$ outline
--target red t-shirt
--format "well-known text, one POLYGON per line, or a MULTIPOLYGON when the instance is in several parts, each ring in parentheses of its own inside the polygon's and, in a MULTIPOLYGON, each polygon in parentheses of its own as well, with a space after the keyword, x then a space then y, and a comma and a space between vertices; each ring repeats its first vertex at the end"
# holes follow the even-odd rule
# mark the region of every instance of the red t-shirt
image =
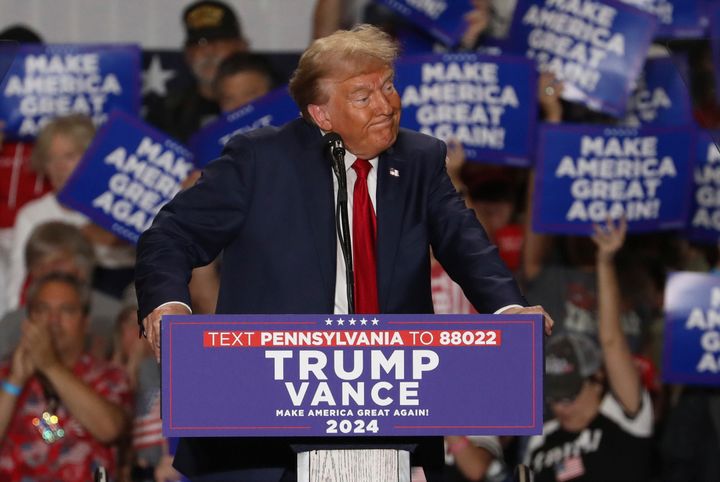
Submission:
MULTIPOLYGON (((65 432, 64 437, 52 443, 45 443, 32 420, 40 416, 49 407, 41 383, 34 376, 25 386, 17 402, 15 411, 6 435, 0 444, 0 480, 11 482, 26 480, 41 481, 91 481, 96 467, 104 466, 113 477, 116 470, 116 451, 114 446, 99 442, 71 415, 61 402, 55 412, 59 420, 58 424, 65 432)), ((96 360, 88 355, 83 355, 72 371, 85 383, 104 398, 121 406, 130 414, 132 396, 126 375, 119 366, 96 360)), ((5 379, 9 371, 9 364, 3 363, 0 367, 0 378, 5 379)))
POLYGON ((30 167, 30 156, 32 149, 32 144, 6 141, 0 145, 0 229, 13 227, 17 210, 26 203, 48 192, 50 187, 43 177, 36 174, 30 167))
POLYGON ((465 296, 460 286, 455 283, 445 271, 441 265, 433 257, 431 265, 431 291, 434 310, 436 314, 476 314, 477 312, 469 301, 465 296))

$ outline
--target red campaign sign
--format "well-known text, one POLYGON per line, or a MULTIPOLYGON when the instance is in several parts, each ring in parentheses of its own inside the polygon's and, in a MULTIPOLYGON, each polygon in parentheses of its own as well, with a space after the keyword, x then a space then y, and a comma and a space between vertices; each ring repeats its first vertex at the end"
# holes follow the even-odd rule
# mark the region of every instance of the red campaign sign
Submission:
POLYGON ((217 330, 203 332, 203 347, 211 348, 294 347, 342 347, 415 346, 451 347, 484 346, 500 346, 502 330, 382 330, 366 332, 356 330, 340 331, 254 331, 217 330))

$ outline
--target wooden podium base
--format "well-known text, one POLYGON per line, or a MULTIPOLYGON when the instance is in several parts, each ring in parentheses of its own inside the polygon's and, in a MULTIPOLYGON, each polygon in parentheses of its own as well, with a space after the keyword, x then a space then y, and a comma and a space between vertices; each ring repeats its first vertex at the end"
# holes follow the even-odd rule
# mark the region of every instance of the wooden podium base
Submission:
POLYGON ((340 482, 375 482, 379 481, 396 482, 410 482, 411 478, 410 459, 410 452, 406 450, 390 449, 340 449, 336 450, 316 450, 301 452, 297 454, 297 472, 298 482, 323 482, 327 481, 340 482))

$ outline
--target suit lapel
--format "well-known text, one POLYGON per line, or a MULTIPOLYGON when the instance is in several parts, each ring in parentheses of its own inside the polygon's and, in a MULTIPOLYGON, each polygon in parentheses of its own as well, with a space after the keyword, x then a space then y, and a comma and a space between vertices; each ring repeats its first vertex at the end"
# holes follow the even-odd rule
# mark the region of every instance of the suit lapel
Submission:
POLYGON ((296 121, 300 124, 296 131, 301 147, 294 159, 310 229, 316 250, 330 311, 334 305, 335 280, 336 272, 336 238, 334 213, 333 184, 329 162, 324 158, 322 140, 319 130, 302 121, 296 121))
POLYGON ((380 308, 382 313, 387 304, 394 268, 394 264, 400 236, 405 207, 405 193, 409 178, 409 173, 405 172, 405 161, 395 156, 393 147, 380 156, 378 165, 377 180, 377 192, 376 196, 378 233, 377 246, 377 272, 380 308))

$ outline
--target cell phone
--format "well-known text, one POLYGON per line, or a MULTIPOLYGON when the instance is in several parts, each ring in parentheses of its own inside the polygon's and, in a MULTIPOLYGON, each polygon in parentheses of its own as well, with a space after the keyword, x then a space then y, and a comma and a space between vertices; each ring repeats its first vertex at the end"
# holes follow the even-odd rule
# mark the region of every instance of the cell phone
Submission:
POLYGON ((95 470, 94 475, 94 482, 108 482, 107 470, 103 467, 100 467, 95 470))

